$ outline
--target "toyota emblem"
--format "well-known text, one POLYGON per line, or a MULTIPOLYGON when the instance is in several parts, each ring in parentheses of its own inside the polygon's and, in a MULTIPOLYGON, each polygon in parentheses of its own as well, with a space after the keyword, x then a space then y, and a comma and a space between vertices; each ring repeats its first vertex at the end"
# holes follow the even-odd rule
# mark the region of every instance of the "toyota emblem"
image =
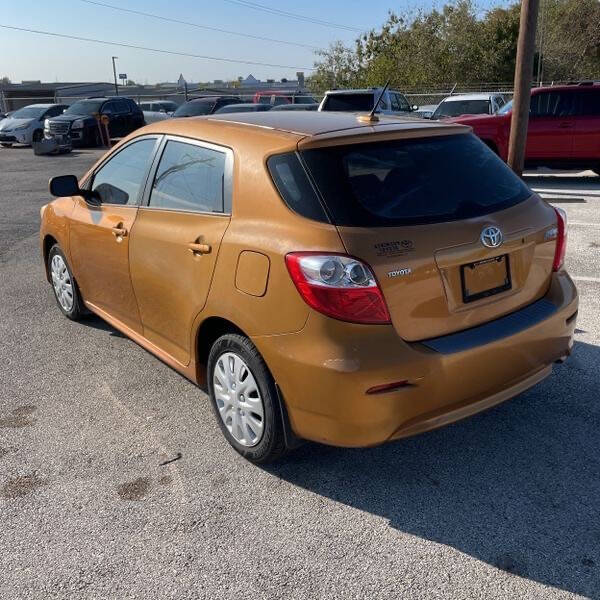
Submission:
POLYGON ((503 240, 503 235, 500 229, 494 226, 490 226, 483 229, 481 234, 480 239, 483 245, 489 248, 497 248, 502 244, 503 240))

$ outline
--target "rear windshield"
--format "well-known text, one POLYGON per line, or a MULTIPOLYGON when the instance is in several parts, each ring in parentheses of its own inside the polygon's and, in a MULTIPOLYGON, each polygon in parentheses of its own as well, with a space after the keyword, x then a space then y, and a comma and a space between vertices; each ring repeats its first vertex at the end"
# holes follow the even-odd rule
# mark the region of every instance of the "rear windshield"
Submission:
POLYGON ((174 113, 173 117, 182 117, 197 116, 211 114, 215 105, 215 102, 198 102, 190 101, 180 106, 174 113))
POLYGON ((400 140, 314 149, 301 152, 301 156, 313 179, 335 224, 343 226, 392 226, 433 223, 471 218, 511 207, 529 197, 531 192, 497 155, 471 133, 422 139, 400 140))
POLYGON ((327 95, 323 106, 323 110, 330 111, 348 111, 352 112, 357 111, 371 111, 374 103, 374 97, 373 93, 354 93, 352 94, 335 94, 327 95))
POLYGON ((467 114, 489 114, 490 110, 490 100, 462 100, 460 101, 452 101, 442 102, 437 108, 434 113, 433 118, 436 119, 443 117, 452 117, 467 114))

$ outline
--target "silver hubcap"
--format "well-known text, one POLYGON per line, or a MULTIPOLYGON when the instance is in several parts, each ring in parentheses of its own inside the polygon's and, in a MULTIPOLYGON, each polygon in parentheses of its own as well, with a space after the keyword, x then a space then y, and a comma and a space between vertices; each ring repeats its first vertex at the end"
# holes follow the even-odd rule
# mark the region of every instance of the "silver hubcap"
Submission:
POLYGON ((61 256, 57 254, 53 256, 51 263, 51 274, 53 286, 57 299, 64 310, 68 312, 73 308, 73 292, 71 279, 65 263, 61 256))
POLYGON ((262 437, 264 429, 264 407, 258 386, 254 377, 246 363, 236 353, 228 352, 221 355, 217 361, 214 369, 213 378, 214 394, 221 419, 235 440, 242 445, 250 447, 259 443, 262 437))

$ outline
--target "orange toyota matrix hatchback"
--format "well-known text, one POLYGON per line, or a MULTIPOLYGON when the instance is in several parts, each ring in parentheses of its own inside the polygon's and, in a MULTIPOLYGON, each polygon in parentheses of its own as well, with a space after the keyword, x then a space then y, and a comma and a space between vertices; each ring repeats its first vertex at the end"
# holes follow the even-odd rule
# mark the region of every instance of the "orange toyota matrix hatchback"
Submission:
POLYGON ((432 429, 482 411, 526 390, 549 375, 553 364, 570 354, 578 306, 577 290, 563 266, 566 240, 566 215, 539 198, 463 125, 383 117, 375 123, 349 113, 262 112, 162 121, 141 129, 119 143, 79 181, 73 176, 54 177, 49 190, 57 199, 42 208, 41 247, 47 276, 63 315, 77 320, 89 309, 207 391, 218 422, 231 446, 256 463, 275 458, 305 439, 340 446, 370 446, 432 429))

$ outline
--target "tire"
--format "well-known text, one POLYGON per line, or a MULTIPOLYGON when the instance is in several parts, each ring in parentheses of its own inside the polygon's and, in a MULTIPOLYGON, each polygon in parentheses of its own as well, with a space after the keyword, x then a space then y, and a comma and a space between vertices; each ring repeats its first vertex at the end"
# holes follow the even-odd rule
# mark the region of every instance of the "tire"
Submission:
POLYGON ((246 459, 256 464, 271 462, 283 456, 286 451, 285 440, 281 412, 274 380, 267 366, 257 349, 247 337, 237 334, 226 334, 216 340, 209 353, 207 371, 208 387, 210 399, 217 421, 226 439, 233 448, 246 459), (227 398, 233 399, 230 403, 227 398))
POLYGON ((48 255, 48 271, 50 275, 53 292, 60 310, 67 318, 76 321, 81 319, 85 312, 83 301, 81 295, 66 258, 59 246, 56 244, 52 246, 48 255))
POLYGON ((32 138, 32 143, 36 143, 42 141, 43 137, 43 130, 39 130, 39 129, 35 131, 34 132, 32 138))
POLYGON ((0 143, 0 147, 1 146, 4 148, 8 148, 12 147, 12 143, 0 143))

